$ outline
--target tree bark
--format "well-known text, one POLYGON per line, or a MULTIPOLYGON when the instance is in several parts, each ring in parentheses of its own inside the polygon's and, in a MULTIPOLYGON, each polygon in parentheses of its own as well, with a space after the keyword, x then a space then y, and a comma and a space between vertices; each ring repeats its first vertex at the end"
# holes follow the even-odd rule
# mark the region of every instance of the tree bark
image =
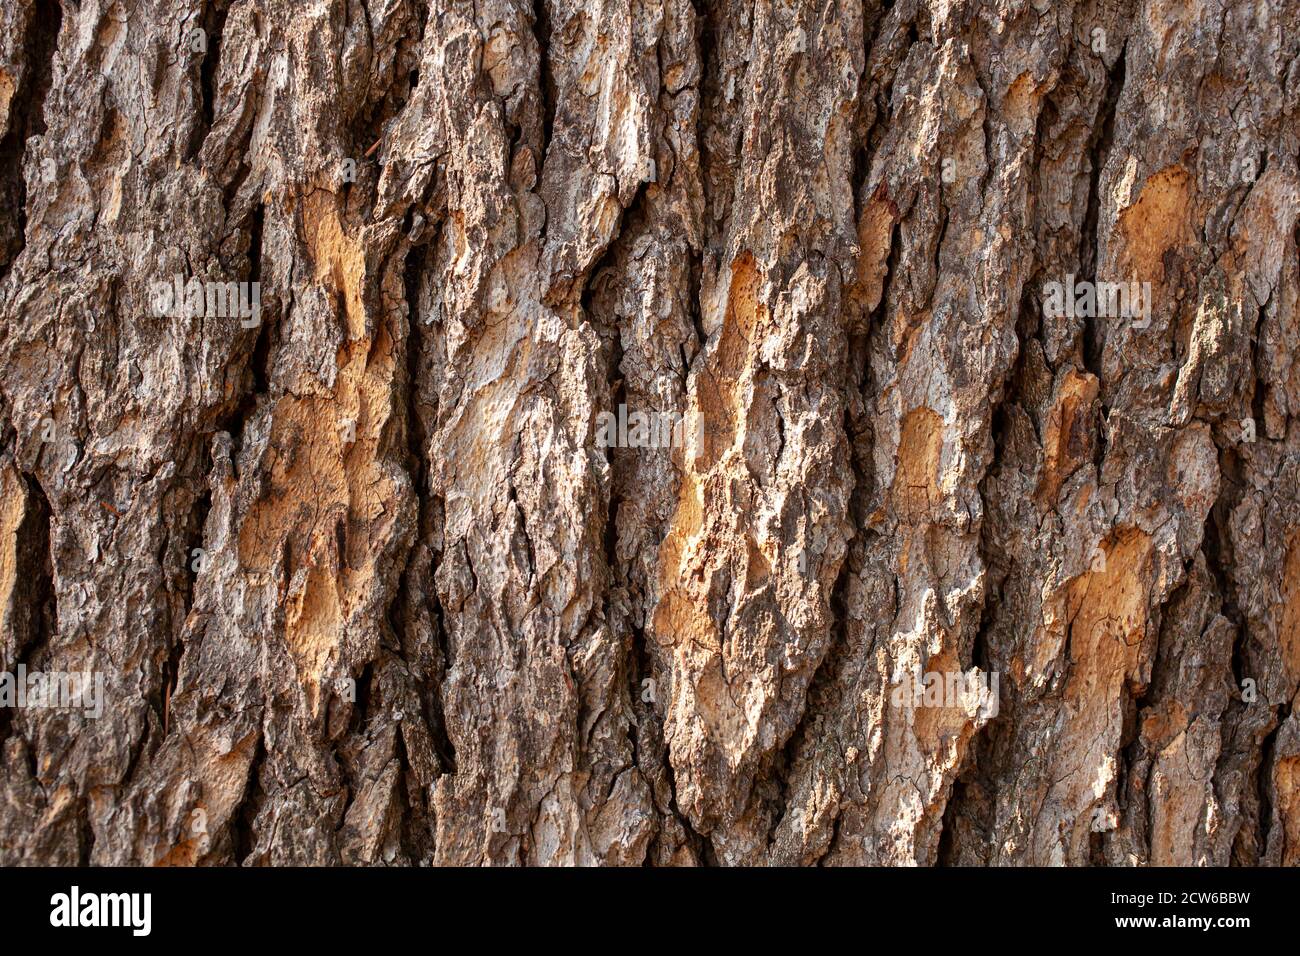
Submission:
POLYGON ((1300 0, 1121 2, 519 0, 0 0, 0 671, 101 676, 103 709, 32 705, 0 708, 0 864, 1161 865, 1300 864, 1300 254, 1300 0), (1057 308, 1048 290, 1108 281, 1149 294, 1057 308), (933 675, 984 692, 936 701, 907 687, 933 675), (259 296, 251 312, 213 306, 213 288, 259 296))

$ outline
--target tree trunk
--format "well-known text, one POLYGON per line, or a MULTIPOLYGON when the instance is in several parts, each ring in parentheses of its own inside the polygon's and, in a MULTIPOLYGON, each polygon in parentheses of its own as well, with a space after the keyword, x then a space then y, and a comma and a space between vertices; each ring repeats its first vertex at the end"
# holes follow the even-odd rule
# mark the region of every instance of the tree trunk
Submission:
POLYGON ((0 712, 0 864, 1300 864, 1300 361, 1300 0, 1064 3, 519 0, 0 0, 0 667, 14 696, 0 712))

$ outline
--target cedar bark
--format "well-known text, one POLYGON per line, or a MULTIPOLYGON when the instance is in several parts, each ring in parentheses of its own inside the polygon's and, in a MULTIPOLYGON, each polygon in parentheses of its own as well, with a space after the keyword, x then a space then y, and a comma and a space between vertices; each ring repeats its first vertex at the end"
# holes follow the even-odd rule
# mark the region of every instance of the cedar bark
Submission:
POLYGON ((35 706, 0 709, 0 864, 1296 865, 1300 856, 1300 260, 1300 0, 890 1, 684 0, 0 0, 0 669, 103 674, 104 714, 35 706), (174 277, 258 286, 261 319, 156 315, 152 289, 174 277), (1066 280, 1150 282, 1150 323, 1046 309, 1043 289, 1066 280), (997 710, 898 704, 894 688, 916 672, 997 676, 997 710), (687 441, 608 448, 601 429, 620 408, 682 422, 687 441))

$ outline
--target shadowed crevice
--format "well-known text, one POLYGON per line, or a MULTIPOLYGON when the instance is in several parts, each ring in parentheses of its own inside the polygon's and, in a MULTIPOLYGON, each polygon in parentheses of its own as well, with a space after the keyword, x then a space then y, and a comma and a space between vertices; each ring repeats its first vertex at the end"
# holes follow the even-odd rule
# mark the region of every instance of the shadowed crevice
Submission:
POLYGON ((0 216, 0 281, 6 276, 12 264, 25 247, 27 187, 24 172, 29 138, 45 134, 44 105, 52 84, 53 62, 62 21, 62 8, 58 0, 36 0, 32 8, 23 47, 24 73, 11 101, 8 131, 0 141, 0 207, 14 214, 0 216))

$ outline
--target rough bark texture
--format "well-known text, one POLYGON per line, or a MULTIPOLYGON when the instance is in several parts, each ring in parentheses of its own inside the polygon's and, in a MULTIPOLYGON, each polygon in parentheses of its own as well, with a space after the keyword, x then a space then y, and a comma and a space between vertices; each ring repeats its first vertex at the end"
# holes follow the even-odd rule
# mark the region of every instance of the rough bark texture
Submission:
POLYGON ((1300 1, 777 0, 0 0, 0 669, 103 674, 104 714, 36 706, 0 709, 0 864, 1300 864, 1300 255, 1300 1), (150 289, 172 277, 259 285, 261 320, 155 315, 150 289), (1042 289, 1065 279, 1151 283, 1150 324, 1047 310, 1042 289), (909 672, 997 675, 997 708, 896 705, 892 691, 909 672), (680 418, 698 441, 606 448, 601 417, 620 408, 680 418))

